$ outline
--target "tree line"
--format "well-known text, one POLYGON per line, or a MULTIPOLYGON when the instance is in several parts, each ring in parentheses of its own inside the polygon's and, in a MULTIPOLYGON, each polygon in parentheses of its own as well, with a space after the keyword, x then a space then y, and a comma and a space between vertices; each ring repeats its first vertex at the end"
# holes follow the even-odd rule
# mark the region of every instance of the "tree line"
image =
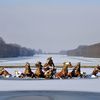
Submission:
POLYGON ((33 56, 36 52, 36 50, 24 47, 21 46, 17 44, 9 44, 5 43, 5 42, 0 36, 0 58, 9 57, 13 57, 26 56, 33 56))

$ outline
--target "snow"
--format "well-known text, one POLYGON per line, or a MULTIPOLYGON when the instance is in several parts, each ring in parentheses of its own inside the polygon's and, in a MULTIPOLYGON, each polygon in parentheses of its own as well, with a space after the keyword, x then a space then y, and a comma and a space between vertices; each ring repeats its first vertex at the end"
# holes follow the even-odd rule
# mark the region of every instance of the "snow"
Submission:
MULTIPOLYGON (((100 78, 96 79, 82 79, 78 78, 76 79, 68 79, 60 80, 62 79, 55 80, 57 79, 53 80, 34 80, 36 79, 28 80, 0 80, 0 91, 16 91, 31 90, 48 90, 52 91, 53 89, 53 91, 57 90, 58 92, 58 90, 65 91, 80 91, 95 92, 100 92, 100 87, 99 89, 100 82, 100 78)), ((5 70, 7 70, 12 74, 14 75, 14 71, 17 70, 23 72, 24 69, 22 68, 8 68, 5 70)), ((84 72, 88 73, 86 74, 91 74, 91 73, 93 69, 94 68, 82 68, 81 70, 84 72)), ((60 68, 58 71, 61 70, 60 68)), ((71 71, 71 69, 68 70, 71 71)), ((99 76, 100 74, 100 73, 98 74, 99 76)))
POLYGON ((52 90, 56 91, 55 90, 59 91, 57 90, 68 91, 80 91, 95 92, 100 92, 100 80, 99 78, 97 79, 73 79, 57 80, 33 80, 35 79, 31 80, 0 80, 0 91, 16 91, 31 90, 50 90, 50 91, 52 90))
POLYGON ((61 64, 66 61, 70 61, 72 64, 76 64, 77 62, 81 62, 81 64, 86 66, 86 65, 90 66, 94 66, 98 64, 100 64, 100 58, 95 58, 81 57, 75 57, 64 55, 35 55, 31 57, 22 57, 10 58, 6 58, 0 59, 0 65, 3 66, 1 65, 6 66, 6 65, 11 66, 20 66, 25 65, 26 62, 28 62, 32 65, 33 65, 38 61, 42 61, 40 62, 45 63, 47 58, 50 57, 52 57, 54 61, 55 64, 57 65, 61 64))
MULTIPOLYGON (((0 91, 18 91, 31 90, 35 91, 33 90, 41 90, 56 91, 54 90, 61 91, 59 90, 64 91, 80 91, 95 92, 99 92, 100 94, 100 78, 96 79, 71 79, 59 80, 61 79, 57 80, 33 80, 35 79, 29 80, 0 80, 0 91)), ((36 55, 33 57, 19 58, 1 59, 0 61, 0 65, 23 65, 27 62, 30 62, 32 64, 38 61, 41 61, 43 63, 45 62, 47 57, 50 56, 52 56, 54 60, 54 63, 59 64, 59 63, 63 63, 65 61, 70 61, 75 64, 78 62, 81 62, 82 65, 95 65, 100 63, 100 58, 93 58, 77 57, 70 57, 63 55, 36 55)), ((24 69, 22 68, 7 68, 7 69, 10 73, 14 75, 15 70, 17 70, 23 72, 24 69)), ((88 73, 86 74, 91 74, 93 69, 91 68, 82 68, 81 70, 84 72, 88 73)), ((58 72, 60 70, 59 68, 58 72)), ((71 71, 70 68, 69 71, 71 71)))

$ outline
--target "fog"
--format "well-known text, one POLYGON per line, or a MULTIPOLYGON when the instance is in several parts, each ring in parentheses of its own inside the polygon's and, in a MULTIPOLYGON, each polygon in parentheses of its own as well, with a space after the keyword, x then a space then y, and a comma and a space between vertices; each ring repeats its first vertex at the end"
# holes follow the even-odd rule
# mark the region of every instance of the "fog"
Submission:
POLYGON ((31 1, 16 0, 14 1, 12 0, 5 2, 2 0, 0 2, 0 36, 8 43, 16 43, 26 47, 37 49, 42 49, 43 51, 50 52, 57 52, 61 50, 67 50, 75 48, 80 45, 88 45, 100 42, 100 38, 99 40, 100 34, 100 3, 98 0, 96 1, 91 0, 91 2, 88 1, 90 0, 85 0, 81 2, 80 0, 76 0, 76 2, 73 0, 71 2, 64 0, 49 0, 43 0, 43 3, 39 0, 29 0, 31 1))

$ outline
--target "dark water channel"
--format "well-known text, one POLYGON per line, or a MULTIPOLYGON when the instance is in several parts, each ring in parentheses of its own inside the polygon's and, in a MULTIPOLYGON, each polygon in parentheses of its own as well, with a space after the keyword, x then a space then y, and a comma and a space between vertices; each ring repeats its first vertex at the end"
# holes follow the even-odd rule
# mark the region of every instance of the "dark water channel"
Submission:
POLYGON ((86 92, 82 92, 68 91, 8 91, 4 92, 4 91, 2 92, 1 90, 0 95, 0 100, 100 100, 100 93, 86 92))

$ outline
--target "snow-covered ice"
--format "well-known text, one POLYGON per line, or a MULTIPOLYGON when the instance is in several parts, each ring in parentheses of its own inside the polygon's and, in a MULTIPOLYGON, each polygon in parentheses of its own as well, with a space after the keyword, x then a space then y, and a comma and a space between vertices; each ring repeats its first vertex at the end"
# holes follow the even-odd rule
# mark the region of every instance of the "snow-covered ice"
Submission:
POLYGON ((100 79, 66 79, 64 80, 0 80, 0 91, 19 91, 23 90, 21 91, 26 90, 55 90, 70 91, 81 91, 96 92, 100 92, 100 79))
MULTIPOLYGON (((14 91, 29 90, 55 90, 70 91, 83 91, 96 92, 100 92, 100 87, 99 89, 100 82, 100 78, 96 79, 82 79, 78 78, 76 79, 68 79, 60 80, 62 79, 56 80, 57 79, 51 80, 33 80, 35 79, 29 80, 0 80, 0 91, 14 91)), ((7 69, 10 73, 14 75, 14 70, 17 70, 23 72, 24 69, 22 68, 7 68, 7 69)), ((94 68, 82 68, 81 70, 84 72, 88 73, 86 74, 91 74, 91 73, 93 69, 94 68)), ((58 72, 60 70, 59 68, 58 72)), ((100 73, 98 74, 99 76, 100 74, 100 73)))
MULTIPOLYGON (((0 91, 19 91, 23 90, 21 91, 30 90, 43 90, 56 91, 54 90, 60 91, 58 90, 65 91, 82 91, 95 92, 99 92, 100 94, 100 78, 96 79, 73 79, 57 80, 33 80, 35 79, 31 80, 0 80, 0 91)), ((100 63, 100 59, 98 58, 87 58, 77 57, 79 58, 75 57, 68 57, 64 55, 59 55, 61 56, 57 55, 56 56, 52 55, 35 55, 35 58, 33 57, 21 59, 20 57, 20 59, 16 58, 12 60, 13 59, 7 60, 9 59, 2 60, 0 64, 2 65, 5 64, 5 65, 8 64, 8 65, 11 64, 17 64, 15 63, 19 64, 24 63, 28 61, 31 63, 31 62, 35 62, 39 60, 43 62, 43 64, 48 56, 53 56, 54 62, 57 63, 61 63, 65 61, 71 61, 76 64, 78 62, 82 61, 82 64, 95 64, 100 63)), ((21 68, 8 68, 7 70, 12 74, 14 74, 14 71, 17 70, 21 71, 22 73, 23 69, 24 68, 19 69, 21 68)), ((89 69, 82 68, 82 72, 83 71, 87 72, 87 74, 91 74, 91 73, 93 69, 91 68, 87 68, 89 69)))
POLYGON ((45 62, 48 57, 52 57, 54 61, 55 64, 57 65, 61 64, 66 61, 69 61, 73 63, 71 64, 76 64, 77 62, 81 62, 82 65, 86 65, 93 66, 99 64, 100 64, 100 58, 95 58, 81 57, 72 57, 65 55, 35 55, 32 57, 24 57, 10 58, 6 58, 0 59, 0 65, 3 66, 1 65, 6 66, 7 65, 12 66, 16 66, 17 65, 18 66, 23 65, 27 62, 28 62, 32 65, 38 61, 41 61, 42 63, 46 63, 45 62))

